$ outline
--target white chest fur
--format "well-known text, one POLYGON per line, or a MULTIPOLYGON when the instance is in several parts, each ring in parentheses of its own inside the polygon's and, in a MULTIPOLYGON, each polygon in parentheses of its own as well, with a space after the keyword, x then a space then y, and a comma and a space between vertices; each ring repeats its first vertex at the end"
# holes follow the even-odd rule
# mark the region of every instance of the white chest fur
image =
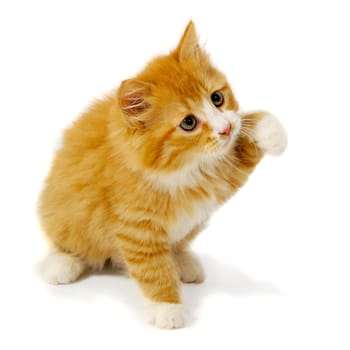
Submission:
POLYGON ((201 202, 197 204, 194 204, 192 210, 188 212, 184 210, 181 211, 175 221, 171 226, 169 232, 170 242, 173 243, 177 242, 183 239, 193 229, 198 225, 203 223, 207 221, 211 215, 218 206, 218 202, 212 198, 201 202))

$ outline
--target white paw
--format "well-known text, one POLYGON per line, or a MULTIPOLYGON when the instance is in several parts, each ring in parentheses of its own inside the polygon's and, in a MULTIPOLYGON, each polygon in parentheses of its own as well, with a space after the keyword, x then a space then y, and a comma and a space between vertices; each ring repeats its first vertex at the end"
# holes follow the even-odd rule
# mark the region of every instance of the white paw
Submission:
POLYGON ((44 279, 49 283, 54 284, 66 284, 75 281, 83 272, 85 268, 84 263, 77 258, 65 253, 58 252, 54 252, 47 256, 46 260, 43 262, 42 271, 44 279))
POLYGON ((271 155, 277 156, 282 154, 286 150, 288 141, 287 134, 284 128, 278 119, 272 115, 268 114, 257 123, 255 130, 255 138, 257 142, 259 147, 264 151, 271 155))
POLYGON ((184 306, 181 304, 168 303, 164 303, 150 302, 147 307, 147 318, 149 322, 157 327, 167 329, 171 329, 180 328, 184 326, 184 321, 185 317, 184 306))

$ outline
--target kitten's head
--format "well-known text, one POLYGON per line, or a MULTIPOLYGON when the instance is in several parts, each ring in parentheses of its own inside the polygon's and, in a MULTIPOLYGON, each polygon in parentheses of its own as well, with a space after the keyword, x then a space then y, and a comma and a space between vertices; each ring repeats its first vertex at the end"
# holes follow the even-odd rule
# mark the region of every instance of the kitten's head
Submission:
POLYGON ((237 113, 238 105, 224 75, 212 65, 207 54, 199 45, 194 25, 191 21, 187 27, 176 49, 168 55, 158 57, 151 61, 142 72, 133 79, 125 80, 118 90, 118 102, 126 122, 126 127, 130 136, 133 140, 132 144, 139 156, 139 160, 146 168, 163 172, 171 172, 180 170, 202 161, 209 161, 220 158, 224 154, 228 152, 240 129, 240 119, 237 113))

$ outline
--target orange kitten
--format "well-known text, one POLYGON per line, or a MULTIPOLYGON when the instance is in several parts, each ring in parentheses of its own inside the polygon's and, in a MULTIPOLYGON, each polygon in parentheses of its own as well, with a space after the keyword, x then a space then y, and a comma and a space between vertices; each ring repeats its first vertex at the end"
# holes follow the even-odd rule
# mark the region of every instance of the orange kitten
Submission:
POLYGON ((168 55, 155 58, 134 78, 123 81, 116 93, 96 103, 65 132, 62 149, 57 152, 40 201, 39 214, 43 228, 55 248, 45 263, 45 276, 52 283, 68 283, 74 281, 88 268, 101 268, 109 258, 115 263, 125 265, 131 277, 135 279, 149 303, 149 319, 157 326, 165 328, 178 328, 184 325, 184 312, 179 293, 180 282, 203 282, 204 274, 198 261, 189 250, 189 244, 201 230, 214 210, 230 198, 245 182, 265 152, 277 155, 284 151, 287 141, 284 129, 276 118, 264 112, 239 114, 237 102, 224 75, 211 64, 208 55, 200 48, 193 23, 190 21, 176 49, 168 55))

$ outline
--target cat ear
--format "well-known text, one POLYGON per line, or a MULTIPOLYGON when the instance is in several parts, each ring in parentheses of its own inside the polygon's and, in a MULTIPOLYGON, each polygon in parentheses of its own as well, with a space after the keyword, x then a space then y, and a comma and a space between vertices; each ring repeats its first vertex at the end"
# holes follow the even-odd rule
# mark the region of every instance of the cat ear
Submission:
POLYGON ((191 59, 197 58, 202 55, 202 51, 199 44, 198 37, 196 32, 194 22, 190 21, 187 26, 174 53, 178 60, 181 62, 191 59))
POLYGON ((152 85, 146 82, 134 79, 131 79, 123 81, 118 91, 118 95, 119 103, 120 107, 124 114, 130 117, 135 117, 139 116, 146 111, 151 108, 150 98, 152 85))

